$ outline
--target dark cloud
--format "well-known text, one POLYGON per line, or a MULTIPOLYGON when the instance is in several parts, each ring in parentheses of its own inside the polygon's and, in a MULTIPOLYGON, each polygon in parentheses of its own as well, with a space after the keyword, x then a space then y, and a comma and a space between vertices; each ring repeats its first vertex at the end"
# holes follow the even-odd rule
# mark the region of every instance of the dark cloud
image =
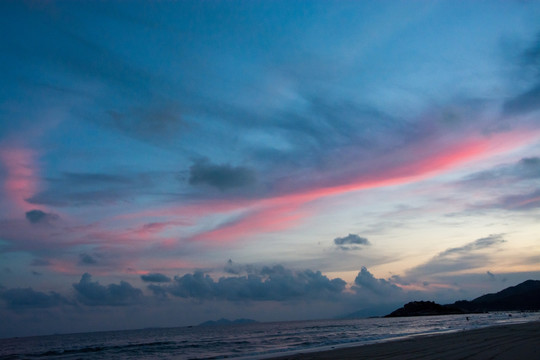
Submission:
POLYGON ((530 89, 506 101, 503 106, 503 113, 510 115, 517 115, 539 110, 540 108, 540 33, 538 33, 535 40, 528 48, 523 51, 521 64, 529 78, 536 78, 536 83, 530 89))
POLYGON ((229 259, 224 267, 224 271, 229 274, 238 275, 242 273, 252 274, 256 274, 260 272, 252 265, 246 265, 238 264, 229 259))
POLYGON ((540 31, 536 36, 536 40, 532 42, 531 46, 526 49, 523 53, 523 60, 524 66, 529 67, 530 71, 536 75, 536 76, 540 76, 540 31))
POLYGON ((224 271, 227 273, 236 275, 240 274, 243 270, 243 267, 240 265, 236 264, 230 259, 229 259, 226 264, 224 268, 224 271))
POLYGON ((503 283, 507 281, 507 279, 506 277, 502 277, 502 279, 500 276, 496 275, 490 271, 487 271, 486 273, 490 280, 493 281, 498 281, 503 282, 503 283))
POLYGON ((160 283, 171 282, 171 278, 163 274, 159 273, 147 273, 149 274, 141 275, 141 279, 145 282, 151 282, 160 283))
POLYGON ((72 303, 56 292, 51 292, 47 293, 36 291, 31 288, 15 288, 13 289, 0 290, 0 297, 7 305, 9 307, 13 309, 47 308, 63 305, 72 303))
POLYGON ((535 111, 540 109, 540 84, 531 89, 509 100, 504 104, 503 109, 504 113, 510 115, 517 115, 530 112, 535 111))
POLYGON ((51 264, 49 260, 45 259, 37 258, 33 260, 31 264, 33 266, 49 266, 51 264))
POLYGON ((101 285, 99 282, 92 282, 91 274, 85 273, 81 278, 80 282, 72 285, 77 293, 77 299, 83 304, 91 306, 119 306, 132 304, 137 302, 142 299, 142 290, 135 288, 130 284, 128 282, 122 281, 118 284, 101 285))
POLYGON ((33 224, 42 223, 46 223, 52 220, 54 220, 58 219, 58 215, 50 213, 47 213, 43 211, 38 209, 34 209, 27 212, 25 214, 26 219, 33 224))
POLYGON ((401 288, 389 281, 384 279, 377 279, 368 271, 366 267, 362 267, 360 271, 355 279, 354 284, 356 285, 355 289, 358 293, 361 290, 369 291, 382 296, 387 296, 402 291, 401 288))
POLYGON ((465 245, 460 247, 450 248, 440 253, 425 263, 411 269, 406 274, 413 277, 457 271, 478 268, 476 267, 484 266, 490 261, 486 251, 499 245, 505 242, 503 238, 502 234, 494 234, 487 237, 478 239, 465 245))
POLYGON ((157 295, 168 293, 177 297, 203 299, 207 300, 216 299, 235 301, 276 301, 299 300, 311 300, 329 298, 340 295, 347 284, 341 279, 329 279, 318 271, 307 270, 301 271, 294 271, 279 265, 271 267, 264 267, 259 271, 245 276, 223 277, 216 281, 207 274, 199 271, 179 277, 175 277, 172 285, 162 286, 154 286, 148 287, 157 295))
POLYGON ((363 245, 370 245, 370 243, 367 239, 355 234, 348 234, 347 236, 343 237, 339 237, 334 239, 334 244, 339 248, 343 250, 353 250, 358 249, 363 245))
POLYGON ((538 157, 532 157, 528 158, 524 158, 519 161, 518 165, 521 170, 522 170, 521 175, 522 176, 526 178, 540 178, 540 158, 538 157))
POLYGON ((98 263, 98 262, 95 258, 88 254, 84 253, 80 254, 79 255, 79 264, 82 265, 94 265, 98 263))
POLYGON ((216 188, 222 191, 233 188, 249 186, 255 182, 255 174, 252 170, 245 167, 236 167, 228 164, 224 165, 216 165, 211 163, 206 159, 196 161, 190 168, 189 184, 194 185, 200 185, 205 184, 216 188))

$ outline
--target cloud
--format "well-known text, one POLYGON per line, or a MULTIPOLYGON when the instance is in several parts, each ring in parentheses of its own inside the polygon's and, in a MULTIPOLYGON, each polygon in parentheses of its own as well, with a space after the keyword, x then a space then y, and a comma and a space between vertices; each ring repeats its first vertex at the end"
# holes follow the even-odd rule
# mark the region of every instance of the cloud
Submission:
POLYGON ((31 263, 32 266, 47 266, 51 265, 51 262, 49 260, 40 258, 35 258, 31 263))
POLYGON ((82 265, 94 265, 98 263, 98 262, 95 258, 88 254, 84 253, 80 254, 79 255, 79 264, 82 265))
POLYGON ((0 299, 6 302, 7 306, 13 309, 47 308, 68 304, 72 303, 61 295, 55 292, 51 292, 47 293, 36 291, 31 288, 14 288, 5 290, 0 289, 0 299))
POLYGON ((486 273, 489 278, 490 281, 495 281, 506 282, 507 280, 506 276, 501 278, 500 276, 496 275, 490 271, 487 271, 486 273))
POLYGON ((52 220, 55 220, 59 218, 59 216, 55 214, 51 213, 47 213, 41 210, 37 209, 33 209, 25 213, 25 216, 27 220, 33 224, 42 223, 46 223, 52 220))
POLYGON ((492 203, 483 207, 488 207, 503 208, 509 210, 527 210, 534 209, 540 207, 540 188, 531 192, 523 194, 517 194, 505 196, 497 199, 492 203))
POLYGON ((368 271, 366 267, 362 267, 360 271, 355 279, 354 284, 357 286, 353 288, 358 294, 361 290, 365 290, 376 294, 376 295, 385 296, 393 294, 397 292, 402 292, 401 288, 387 280, 383 279, 377 279, 368 271))
POLYGON ((77 299, 83 304, 91 306, 121 306, 136 303, 142 299, 142 290, 135 288, 130 284, 128 282, 122 281, 118 284, 100 285, 99 282, 93 282, 90 274, 87 273, 83 274, 79 283, 72 284, 77 293, 77 299))
POLYGON ((425 263, 417 266, 407 271, 407 277, 414 277, 437 274, 452 272, 476 268, 485 265, 489 263, 489 258, 486 251, 496 247, 505 242, 502 234, 493 234, 466 244, 460 247, 450 248, 440 253, 429 260, 425 263))
POLYGON ((518 115, 538 110, 540 109, 540 84, 531 89, 507 101, 504 105, 503 109, 505 114, 512 115, 518 115))
POLYGON ((442 257, 446 257, 453 254, 464 254, 469 252, 483 249, 488 248, 502 243, 506 241, 502 238, 502 234, 494 234, 487 237, 478 239, 474 241, 463 246, 454 248, 450 248, 439 254, 438 256, 442 257))
POLYGON ((520 211, 533 209, 540 206, 540 190, 537 185, 540 178, 540 157, 525 157, 514 163, 501 165, 489 170, 476 173, 469 176, 463 181, 460 184, 470 190, 487 189, 490 191, 499 187, 497 194, 503 194, 472 206, 473 208, 499 208, 509 210, 518 210, 520 211), (519 193, 515 193, 517 189, 525 189, 519 193))
POLYGON ((251 273, 246 276, 239 276, 221 277, 216 281, 209 275, 199 271, 181 276, 176 276, 172 284, 165 286, 152 286, 148 288, 158 295, 167 293, 177 297, 186 298, 193 298, 203 300, 209 300, 213 299, 235 301, 269 301, 310 300, 330 298, 341 295, 347 283, 341 279, 329 279, 318 271, 307 270, 299 271, 294 271, 279 265, 264 267, 255 273, 251 273))
POLYGON ((28 203, 52 206, 103 205, 125 200, 132 197, 133 193, 141 194, 141 191, 148 191, 152 184, 149 174, 134 174, 130 176, 111 173, 90 173, 82 172, 78 173, 70 172, 65 172, 56 177, 47 178, 47 189, 39 192, 26 199, 28 203))
POLYGON ((254 268, 250 266, 246 266, 235 263, 230 259, 229 259, 226 264, 223 270, 227 273, 235 275, 239 275, 240 273, 245 272, 252 273, 254 270, 254 268))
POLYGON ((215 165, 206 160, 197 160, 190 168, 189 184, 194 185, 200 185, 205 184, 216 188, 222 191, 233 188, 249 186, 255 182, 255 174, 251 169, 244 167, 236 167, 228 164, 222 165, 215 165))
POLYGON ((145 107, 130 108, 123 112, 115 110, 111 110, 107 112, 109 116, 107 124, 112 127, 134 138, 157 144, 178 137, 180 131, 185 125, 181 118, 181 112, 178 105, 169 103, 167 104, 149 104, 145 107))
POLYGON ((361 245, 370 245, 370 243, 367 239, 355 234, 350 234, 344 237, 339 237, 334 239, 334 244, 339 248, 342 250, 352 250, 359 249, 361 245))
POLYGON ((510 115, 519 115, 530 112, 536 111, 540 109, 540 33, 538 33, 535 40, 521 55, 521 64, 525 72, 529 78, 536 78, 536 83, 526 91, 506 101, 503 105, 503 113, 510 115))
POLYGON ((159 273, 150 273, 142 275, 141 274, 141 279, 145 282, 153 282, 158 283, 171 282, 171 278, 163 274, 159 273))
POLYGON ((464 183, 469 184, 474 184, 479 183, 483 184, 488 183, 498 182, 498 183, 511 181, 514 183, 517 181, 524 181, 524 180, 540 178, 540 157, 527 157, 521 159, 515 163, 502 165, 492 169, 472 174, 465 179, 464 183))

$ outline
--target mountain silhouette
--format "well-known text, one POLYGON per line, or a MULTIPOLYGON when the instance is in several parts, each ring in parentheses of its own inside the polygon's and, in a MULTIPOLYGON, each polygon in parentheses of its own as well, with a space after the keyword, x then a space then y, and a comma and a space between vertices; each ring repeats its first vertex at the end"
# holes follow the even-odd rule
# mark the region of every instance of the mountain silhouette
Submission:
POLYGON ((487 294, 470 301, 465 300, 457 301, 453 304, 441 305, 431 301, 416 301, 408 303, 384 317, 388 317, 422 316, 473 313, 496 311, 527 311, 540 310, 540 280, 528 280, 522 283, 493 294, 487 294))

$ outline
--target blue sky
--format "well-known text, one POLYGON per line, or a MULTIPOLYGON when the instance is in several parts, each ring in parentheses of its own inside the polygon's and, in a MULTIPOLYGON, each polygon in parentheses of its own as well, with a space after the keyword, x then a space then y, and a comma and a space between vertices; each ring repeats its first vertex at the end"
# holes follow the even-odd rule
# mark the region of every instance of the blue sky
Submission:
POLYGON ((540 195, 540 3, 531 1, 299 2, 292 1, 66 2, 2 1, 0 115, 0 313, 5 320, 0 336, 158 326, 192 325, 213 318, 251 317, 263 321, 333 317, 357 311, 377 316, 406 301, 424 299, 451 302, 497 290, 540 275, 539 215, 540 195))

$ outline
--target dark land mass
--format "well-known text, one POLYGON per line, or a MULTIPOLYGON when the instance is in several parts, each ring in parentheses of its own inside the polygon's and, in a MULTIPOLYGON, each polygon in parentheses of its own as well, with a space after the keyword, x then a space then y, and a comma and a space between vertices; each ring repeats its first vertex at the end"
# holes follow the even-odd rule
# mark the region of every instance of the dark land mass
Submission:
POLYGON ((425 316, 488 312, 491 311, 531 311, 540 310, 540 280, 528 280, 518 285, 507 288, 494 294, 489 294, 481 296, 471 301, 464 300, 458 301, 452 304, 444 305, 437 304, 431 301, 417 301, 408 303, 402 307, 384 317, 425 316))
POLYGON ((406 304, 402 307, 385 316, 386 317, 397 317, 420 316, 444 315, 455 314, 462 314, 466 312, 461 309, 455 307, 452 305, 441 305, 431 301, 414 301, 406 304))
POLYGON ((453 305, 468 312, 506 311, 514 310, 515 311, 529 311, 540 310, 540 280, 528 280, 518 285, 507 288, 497 293, 484 295, 477 298, 471 301, 456 301, 453 305))
POLYGON ((246 324, 257 323, 257 321, 252 319, 242 319, 230 320, 222 318, 216 321, 207 321, 200 324, 198 325, 201 326, 216 326, 237 325, 246 324))

